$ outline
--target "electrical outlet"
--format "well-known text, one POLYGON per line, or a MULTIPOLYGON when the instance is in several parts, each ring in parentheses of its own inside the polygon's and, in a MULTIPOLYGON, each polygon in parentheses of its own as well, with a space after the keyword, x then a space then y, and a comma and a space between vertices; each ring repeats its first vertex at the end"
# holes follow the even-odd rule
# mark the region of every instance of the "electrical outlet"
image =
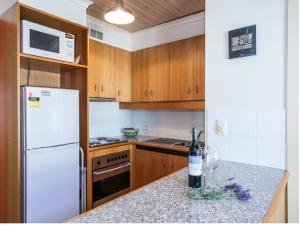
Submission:
POLYGON ((227 121, 225 120, 216 120, 216 135, 220 135, 222 136, 226 135, 227 131, 227 121))

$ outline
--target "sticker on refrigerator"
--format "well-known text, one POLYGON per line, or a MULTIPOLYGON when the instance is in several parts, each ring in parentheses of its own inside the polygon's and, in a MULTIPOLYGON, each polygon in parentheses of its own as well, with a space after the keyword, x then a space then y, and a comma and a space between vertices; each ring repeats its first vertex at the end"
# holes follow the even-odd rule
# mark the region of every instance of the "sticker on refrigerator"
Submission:
POLYGON ((30 108, 40 108, 40 98, 38 97, 30 97, 27 99, 29 99, 28 103, 30 108))
POLYGON ((47 90, 41 90, 41 96, 51 96, 51 92, 47 90))

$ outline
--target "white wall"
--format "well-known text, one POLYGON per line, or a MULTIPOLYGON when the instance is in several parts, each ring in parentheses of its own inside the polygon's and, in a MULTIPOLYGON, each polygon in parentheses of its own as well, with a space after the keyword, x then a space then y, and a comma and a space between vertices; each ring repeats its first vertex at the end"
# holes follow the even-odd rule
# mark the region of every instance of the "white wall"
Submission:
POLYGON ((141 135, 160 137, 175 138, 186 140, 191 140, 191 129, 194 127, 198 127, 203 130, 205 126, 204 111, 168 111, 164 110, 156 111, 132 110, 119 110, 119 103, 115 102, 90 102, 89 123, 89 138, 103 136, 108 136, 108 137, 121 135, 121 129, 125 127, 134 127, 139 129, 141 135))
POLYGON ((101 42, 116 47, 130 51, 132 50, 132 40, 131 33, 128 32, 110 24, 90 16, 87 16, 87 26, 91 28, 95 29, 103 33, 103 41, 99 41, 101 42))
POLYGON ((150 47, 162 44, 184 39, 202 34, 204 34, 205 28, 205 16, 204 11, 200 13, 196 14, 166 23, 133 33, 132 36, 132 49, 133 51, 150 47))
POLYGON ((17 0, 1 0, 0 3, 0 15, 1 15, 9 9, 13 4, 17 2, 17 0))
POLYGON ((225 1, 213 0, 207 0, 205 24, 206 30, 206 109, 207 129, 208 137, 207 141, 209 145, 219 146, 223 159, 280 168, 286 168, 286 66, 286 40, 287 18, 287 0, 229 0, 225 1), (249 57, 228 60, 228 31, 256 23, 257 35, 257 55, 249 57), (215 123, 217 119, 227 120, 227 135, 223 136, 216 135, 215 123))
MULTIPOLYGON (((84 25, 86 25, 86 9, 92 2, 88 0, 62 0, 64 1, 58 0, 19 0, 20 1, 19 2, 23 3, 30 6, 52 14, 65 19, 84 25)), ((0 15, 4 12, 15 3, 18 2, 17 0, 1 0, 0 5, 0 15)))
POLYGON ((299 52, 299 32, 300 28, 299 13, 300 7, 299 0, 288 0, 288 51, 287 74, 288 74, 287 81, 287 168, 290 173, 288 187, 288 223, 299 223, 299 154, 299 142, 300 138, 299 125, 299 81, 299 65, 300 61, 299 52))

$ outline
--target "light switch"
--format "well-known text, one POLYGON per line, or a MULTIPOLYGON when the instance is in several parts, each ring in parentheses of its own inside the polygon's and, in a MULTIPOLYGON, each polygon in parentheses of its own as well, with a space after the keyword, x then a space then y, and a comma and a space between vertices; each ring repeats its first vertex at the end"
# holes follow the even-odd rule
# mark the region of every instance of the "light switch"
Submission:
POLYGON ((227 121, 225 120, 216 120, 216 135, 226 135, 227 131, 227 121))

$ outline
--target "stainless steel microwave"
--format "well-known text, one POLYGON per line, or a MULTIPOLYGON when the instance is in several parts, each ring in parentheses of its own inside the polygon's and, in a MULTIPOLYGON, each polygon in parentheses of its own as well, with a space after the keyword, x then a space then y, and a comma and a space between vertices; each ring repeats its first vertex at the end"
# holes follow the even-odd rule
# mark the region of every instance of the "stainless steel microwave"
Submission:
POLYGON ((39 24, 24 20, 21 20, 21 49, 22 53, 45 57, 68 62, 74 62, 75 42, 75 36, 71 34, 47 27, 39 24))

